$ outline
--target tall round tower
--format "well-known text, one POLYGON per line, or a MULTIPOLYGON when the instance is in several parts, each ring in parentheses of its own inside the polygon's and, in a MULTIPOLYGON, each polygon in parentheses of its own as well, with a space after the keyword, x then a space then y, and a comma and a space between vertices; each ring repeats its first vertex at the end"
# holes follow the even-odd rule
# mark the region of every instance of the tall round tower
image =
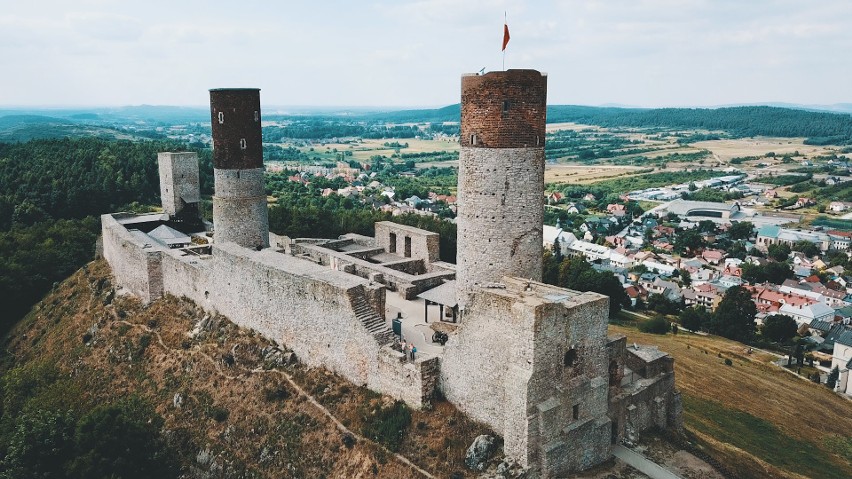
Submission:
POLYGON ((259 89, 211 89, 210 94, 213 147, 214 179, 213 214, 215 242, 233 242, 245 247, 258 249, 269 246, 268 215, 265 192, 261 126, 259 89))
POLYGON ((461 145, 459 175, 457 224, 458 228, 457 282, 462 303, 475 285, 497 282, 505 275, 541 280, 543 243, 543 198, 545 155, 544 151, 546 108, 546 75, 534 70, 510 70, 461 76, 461 145))

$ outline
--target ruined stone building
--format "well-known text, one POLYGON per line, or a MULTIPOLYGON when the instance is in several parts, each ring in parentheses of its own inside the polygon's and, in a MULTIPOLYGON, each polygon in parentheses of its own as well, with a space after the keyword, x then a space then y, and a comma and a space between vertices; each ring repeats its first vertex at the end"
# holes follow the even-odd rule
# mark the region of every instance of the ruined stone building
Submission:
POLYGON ((209 311, 215 311, 292 349, 306 365, 325 367, 356 383, 422 408, 439 393, 472 418, 487 424, 504 439, 504 452, 529 470, 532 477, 556 477, 593 466, 610 458, 612 444, 652 428, 680 428, 681 399, 674 387, 673 359, 654 348, 627 345, 624 337, 607 337, 608 296, 572 291, 541 283, 546 76, 532 69, 462 76, 462 106, 457 266, 439 261, 437 234, 389 222, 376 223, 375 238, 352 234, 333 239, 297 239, 270 246, 263 178, 259 90, 211 90, 215 186, 212 233, 186 218, 198 213, 198 165, 194 153, 162 153, 159 158, 164 213, 143 215, 119 213, 102 216, 104 253, 120 286, 148 303, 168 294, 187 297, 209 311), (431 330, 418 314, 421 308, 428 314, 429 304, 441 304, 441 321, 449 333, 445 346, 431 344, 431 330), (402 316, 406 337, 422 350, 414 362, 393 348, 392 318, 402 316), (165 226, 192 238, 192 242, 164 242, 154 231, 165 226))

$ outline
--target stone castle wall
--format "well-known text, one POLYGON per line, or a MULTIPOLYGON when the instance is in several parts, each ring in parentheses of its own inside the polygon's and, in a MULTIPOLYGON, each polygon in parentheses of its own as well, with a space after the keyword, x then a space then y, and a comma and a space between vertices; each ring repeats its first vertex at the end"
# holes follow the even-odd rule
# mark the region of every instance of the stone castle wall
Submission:
POLYGON ((609 457, 609 421, 607 417, 607 383, 605 373, 604 345, 608 297, 591 293, 579 293, 506 276, 503 280, 507 288, 479 288, 473 294, 456 333, 447 344, 442 359, 440 388, 446 397, 468 415, 487 424, 504 437, 504 452, 536 470, 545 464, 549 474, 557 474, 597 464, 609 457), (565 365, 565 355, 573 348, 577 355, 569 367, 565 365), (574 419, 574 406, 579 406, 574 419))
POLYGON ((439 358, 419 353, 415 361, 408 360, 405 354, 388 346, 381 348, 378 360, 378 373, 374 376, 376 381, 368 383, 369 388, 402 400, 414 407, 421 407, 429 403, 433 396, 439 377, 439 358))
POLYGON ((421 259, 430 264, 439 260, 439 242, 440 236, 436 233, 426 231, 421 229, 386 221, 375 222, 375 240, 378 246, 391 253, 408 258, 421 259), (410 246, 410 254, 406 255, 406 237, 410 246), (395 243, 390 241, 395 236, 395 243))
POLYGON ((105 259, 110 263, 114 276, 119 284, 144 302, 149 302, 159 297, 158 293, 162 293, 162 285, 159 274, 155 270, 152 278, 151 271, 151 266, 160 262, 161 250, 153 247, 151 243, 136 235, 117 222, 113 215, 104 215, 100 218, 102 222, 103 254, 105 259))
POLYGON ((196 203, 200 202, 200 190, 199 169, 197 153, 193 152, 181 152, 175 153, 163 152, 158 154, 158 163, 162 204, 164 213, 173 216, 180 212, 186 204, 196 203))
POLYGON ((117 283, 147 303, 168 294, 187 297, 206 310, 222 314, 238 325, 252 329, 292 349, 303 363, 313 367, 324 367, 339 374, 355 384, 364 385, 408 402, 412 407, 420 407, 432 397, 437 379, 437 359, 422 355, 416 363, 389 363, 381 345, 359 320, 353 303, 358 297, 377 311, 384 311, 384 291, 380 285, 371 285, 367 280, 268 249, 255 251, 230 243, 213 245, 213 256, 198 257, 148 242, 123 226, 111 215, 103 215, 102 224, 104 256, 110 264, 117 283))
POLYGON ((468 291, 477 283, 497 282, 504 275, 540 280, 542 270, 543 228, 543 181, 545 158, 544 148, 509 148, 499 149, 462 147, 460 157, 457 224, 458 228, 458 245, 457 280, 461 290, 468 291))
POLYGON ((214 169, 215 193, 213 200, 214 236, 217 243, 232 242, 247 248, 265 247, 269 246, 268 209, 266 202, 263 168, 242 170, 226 169, 214 169))

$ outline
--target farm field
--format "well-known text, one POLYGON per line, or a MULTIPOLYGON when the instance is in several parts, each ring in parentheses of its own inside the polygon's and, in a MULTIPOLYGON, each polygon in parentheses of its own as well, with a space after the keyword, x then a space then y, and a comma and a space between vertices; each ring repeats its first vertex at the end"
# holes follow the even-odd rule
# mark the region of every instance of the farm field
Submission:
POLYGON ((640 167, 628 166, 592 165, 579 165, 547 164, 545 168, 545 183, 560 183, 583 184, 593 183, 604 180, 633 175, 640 171, 648 171, 640 167))
POLYGON ((662 336, 642 333, 631 327, 609 325, 610 334, 626 334, 628 343, 652 344, 671 354, 675 360, 676 383, 683 396, 685 428, 702 449, 722 462, 740 477, 829 478, 852 477, 852 439, 848 434, 852 428, 852 402, 835 394, 822 385, 816 385, 768 363, 774 356, 759 352, 747 355, 743 344, 712 336, 702 336, 689 333, 662 336), (733 360, 733 366, 725 366, 724 358, 733 360))
POLYGON ((364 161, 375 155, 381 155, 389 157, 396 152, 396 148, 383 145, 389 143, 409 144, 408 148, 399 148, 399 154, 433 152, 455 152, 459 150, 459 144, 453 141, 410 139, 363 139, 356 143, 327 143, 323 145, 315 145, 311 147, 299 147, 300 150, 309 154, 334 159, 336 153, 348 151, 352 151, 352 156, 347 158, 364 161))
POLYGON ((828 147, 809 145, 804 144, 804 138, 787 138, 757 137, 751 138, 716 140, 703 141, 692 143, 695 147, 710 150, 719 160, 726 161, 736 157, 763 156, 769 152, 774 152, 778 157, 788 154, 792 155, 796 151, 805 156, 817 156, 835 152, 836 147, 828 147))

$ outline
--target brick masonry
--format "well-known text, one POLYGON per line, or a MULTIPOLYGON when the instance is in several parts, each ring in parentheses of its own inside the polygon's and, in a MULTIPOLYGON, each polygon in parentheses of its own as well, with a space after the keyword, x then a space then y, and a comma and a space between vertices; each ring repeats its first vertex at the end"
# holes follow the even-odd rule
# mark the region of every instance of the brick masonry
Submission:
POLYGON ((461 147, 506 148, 543 147, 545 138, 547 77, 536 70, 507 70, 487 73, 483 75, 470 74, 462 76, 461 89, 461 147))
POLYGON ((215 169, 246 169, 261 168, 263 164, 260 95, 260 89, 212 89, 210 93, 211 119, 213 142, 213 161, 215 169))

